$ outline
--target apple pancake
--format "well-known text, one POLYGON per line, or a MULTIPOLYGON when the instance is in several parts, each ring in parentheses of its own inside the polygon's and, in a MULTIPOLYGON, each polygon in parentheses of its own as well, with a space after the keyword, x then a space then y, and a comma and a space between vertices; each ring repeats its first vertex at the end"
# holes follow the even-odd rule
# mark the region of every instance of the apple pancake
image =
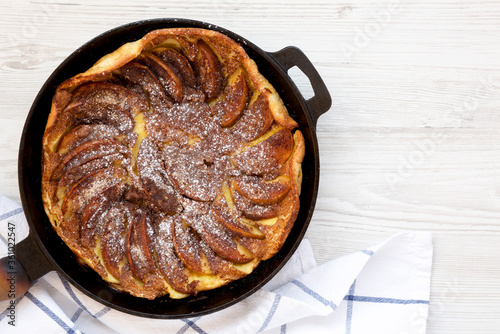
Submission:
POLYGON ((221 286, 250 274, 259 263, 275 255, 283 245, 297 217, 302 176, 301 165, 305 150, 304 139, 277 92, 238 43, 223 34, 211 30, 187 28, 153 30, 139 40, 124 45, 103 57, 88 70, 64 81, 57 87, 43 138, 42 192, 45 210, 54 228, 82 264, 88 265, 113 287, 136 296, 151 299, 166 295, 172 298, 181 298, 221 286))

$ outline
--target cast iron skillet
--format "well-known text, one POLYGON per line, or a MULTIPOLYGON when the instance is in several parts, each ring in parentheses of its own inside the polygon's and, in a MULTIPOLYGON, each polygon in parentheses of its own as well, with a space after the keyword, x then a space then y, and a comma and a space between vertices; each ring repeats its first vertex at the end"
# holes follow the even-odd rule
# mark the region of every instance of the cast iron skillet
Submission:
MULTIPOLYGON (((128 24, 111 30, 93 39, 70 55, 53 73, 44 84, 36 98, 27 117, 20 144, 18 169, 21 200, 30 229, 30 235, 16 246, 17 269, 17 294, 29 287, 33 281, 54 269, 85 294, 107 306, 131 314, 144 317, 170 319, 203 315, 225 308, 245 298, 260 288, 278 272, 292 255, 304 236, 312 215, 317 195, 319 176, 319 160, 315 128, 317 119, 331 107, 331 98, 326 86, 309 59, 297 47, 288 47, 273 53, 263 51, 252 43, 230 31, 204 22, 182 19, 154 19, 128 24), (217 289, 200 293, 179 301, 163 297, 152 301, 135 297, 112 289, 93 271, 78 264, 73 254, 55 232, 45 214, 41 197, 41 143, 54 92, 59 83, 89 68, 102 56, 116 49, 122 44, 139 39, 152 30, 173 27, 192 27, 216 30, 234 39, 242 45, 251 58, 255 60, 262 74, 270 81, 280 94, 293 118, 299 123, 299 127, 305 137, 306 153, 303 164, 303 180, 299 215, 282 249, 272 258, 263 262, 248 276, 217 289), (293 66, 298 66, 309 79, 314 91, 314 96, 306 101, 286 72, 293 66)), ((7 259, 2 259, 5 275, 8 270, 7 259)))

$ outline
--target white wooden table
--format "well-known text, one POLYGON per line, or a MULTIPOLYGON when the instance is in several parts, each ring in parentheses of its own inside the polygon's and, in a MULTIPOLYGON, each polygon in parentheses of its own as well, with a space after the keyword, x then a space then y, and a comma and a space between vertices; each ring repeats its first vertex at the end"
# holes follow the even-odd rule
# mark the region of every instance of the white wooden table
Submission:
MULTIPOLYGON (((434 260, 428 333, 499 333, 500 326, 500 1, 481 2, 452 0, 433 1, 339 1, 335 0, 297 1, 198 1, 137 1, 20 0, 1 2, 0 11, 0 194, 19 201, 17 170, 18 146, 25 118, 38 90, 57 65, 76 48, 100 33, 122 24, 147 18, 168 17, 188 18, 210 22, 236 32, 268 51, 276 51, 288 45, 298 46, 309 56, 329 88, 334 101, 331 110, 319 119, 317 130, 321 160, 321 181, 316 210, 307 234, 319 263, 327 261, 377 243, 402 230, 429 230, 434 234, 434 260)), ((311 94, 307 81, 295 73, 293 77, 306 96, 311 94)))

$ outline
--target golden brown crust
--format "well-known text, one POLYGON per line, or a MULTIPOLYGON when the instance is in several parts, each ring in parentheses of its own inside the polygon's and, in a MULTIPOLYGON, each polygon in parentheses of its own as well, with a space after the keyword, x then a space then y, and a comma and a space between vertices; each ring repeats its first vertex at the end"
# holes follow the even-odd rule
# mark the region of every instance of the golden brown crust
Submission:
POLYGON ((43 139, 42 194, 46 212, 55 230, 78 257, 116 288, 136 296, 152 299, 167 294, 177 299, 220 286, 250 274, 260 261, 268 259, 279 251, 286 239, 298 214, 302 162, 305 150, 304 139, 273 86, 260 73, 255 63, 235 41, 215 31, 190 28, 152 30, 140 40, 124 45, 99 60, 88 70, 64 81, 56 90, 43 139))

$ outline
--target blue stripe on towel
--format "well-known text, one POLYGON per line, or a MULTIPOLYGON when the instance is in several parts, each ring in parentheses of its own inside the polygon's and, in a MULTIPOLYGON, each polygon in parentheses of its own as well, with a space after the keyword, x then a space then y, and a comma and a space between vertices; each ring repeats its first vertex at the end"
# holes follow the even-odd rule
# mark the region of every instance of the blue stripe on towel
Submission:
POLYGON ((99 318, 106 314, 107 313, 111 310, 109 307, 104 307, 103 309, 95 314, 94 317, 98 319, 99 318))
POLYGON ((190 327, 198 333, 203 334, 207 334, 206 332, 197 325, 194 323, 200 319, 200 317, 199 317, 192 320, 188 319, 180 319, 183 321, 190 327))
POLYGON ((66 290, 73 300, 74 302, 78 304, 78 306, 85 311, 90 314, 95 318, 96 317, 89 312, 89 311, 77 297, 67 280, 62 277, 61 274, 57 273, 62 283, 66 290))
POLYGON ((190 327, 190 325, 189 324, 185 324, 176 334, 184 334, 190 327))
POLYGON ((109 307, 106 307, 101 310, 94 315, 86 308, 76 295, 71 287, 71 286, 67 280, 58 273, 57 273, 63 285, 68 293, 71 297, 80 307, 82 309, 88 313, 93 317, 97 319, 107 313, 110 309, 109 307))
POLYGON ((262 326, 258 331, 258 333, 263 331, 266 329, 275 313, 278 306, 280 302, 281 296, 282 295, 276 294, 275 298, 268 315, 265 320, 262 326))
POLYGON ((290 282, 294 284, 306 293, 308 294, 326 306, 330 306, 334 311, 337 307, 333 301, 328 300, 320 295, 316 292, 308 287, 303 283, 295 279, 290 282))
POLYGON ((78 308, 78 309, 75 313, 71 319, 71 320, 74 324, 78 319, 83 311, 83 309, 82 308, 78 308))
MULTIPOLYGON (((352 319, 353 307, 353 300, 348 300, 347 302, 347 306, 346 325, 346 329, 345 333, 348 334, 352 333, 351 332, 352 319)), ((356 283, 356 279, 351 286, 349 290, 349 295, 353 295, 354 293, 356 283)))
POLYGON ((55 322, 64 329, 67 333, 76 334, 74 330, 70 328, 67 324, 48 308, 48 307, 35 297, 28 291, 25 295, 29 300, 30 300, 37 306, 45 313, 55 322))
POLYGON ((18 208, 8 212, 1 215, 0 216, 0 221, 11 217, 23 212, 23 208, 18 208))
POLYGON ((376 297, 360 296, 356 296, 351 293, 351 291, 349 291, 349 295, 344 296, 344 300, 351 301, 364 302, 381 303, 400 304, 404 305, 409 304, 429 304, 429 301, 425 300, 411 299, 398 299, 392 298, 376 297))

